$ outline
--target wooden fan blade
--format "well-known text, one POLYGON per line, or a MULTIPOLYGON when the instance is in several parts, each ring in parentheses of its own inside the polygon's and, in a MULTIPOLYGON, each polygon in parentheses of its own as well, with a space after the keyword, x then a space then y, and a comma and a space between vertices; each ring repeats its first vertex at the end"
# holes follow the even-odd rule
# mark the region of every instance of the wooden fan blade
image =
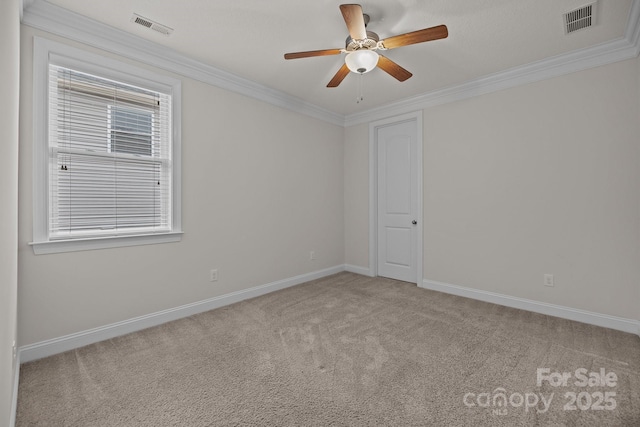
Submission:
POLYGON ((351 38, 355 40, 363 40, 367 38, 365 22, 361 6, 357 4, 342 4, 340 8, 351 38))
POLYGON ((393 61, 383 55, 379 55, 379 58, 377 66, 381 69, 389 74, 401 82, 402 82, 412 77, 412 73, 411 73, 393 61))
POLYGON ((382 40, 382 45, 387 49, 391 49, 403 46, 419 43, 446 38, 448 35, 448 31, 446 25, 437 26, 412 32, 390 37, 390 38, 382 40))
POLYGON ((326 50, 321 50, 301 52, 287 53, 283 57, 288 60, 290 59, 294 59, 310 57, 324 56, 335 55, 339 54, 343 51, 340 49, 324 49, 326 50))
POLYGON ((349 73, 350 71, 346 64, 343 64, 342 66, 335 75, 332 79, 327 85, 327 87, 337 87, 344 79, 349 73))

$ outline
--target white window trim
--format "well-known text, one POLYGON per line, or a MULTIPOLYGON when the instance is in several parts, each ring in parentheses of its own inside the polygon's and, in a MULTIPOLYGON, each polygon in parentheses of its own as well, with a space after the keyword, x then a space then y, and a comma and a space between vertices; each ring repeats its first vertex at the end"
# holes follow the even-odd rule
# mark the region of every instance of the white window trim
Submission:
POLYGON ((182 236, 181 215, 181 81, 177 79, 56 42, 36 36, 34 40, 33 77, 33 122, 34 130, 33 153, 33 242, 29 243, 33 248, 35 254, 43 254, 164 243, 180 241, 182 236), (162 233, 98 237, 64 240, 49 240, 48 225, 49 208, 48 197, 48 107, 48 73, 49 63, 53 60, 58 64, 103 77, 125 82, 154 90, 165 92, 169 89, 172 96, 173 161, 172 204, 173 226, 171 231, 162 233))

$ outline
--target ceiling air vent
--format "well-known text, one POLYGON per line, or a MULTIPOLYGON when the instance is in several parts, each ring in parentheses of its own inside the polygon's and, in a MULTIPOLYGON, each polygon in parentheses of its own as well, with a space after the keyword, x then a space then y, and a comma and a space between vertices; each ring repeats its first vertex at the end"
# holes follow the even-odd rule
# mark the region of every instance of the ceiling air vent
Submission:
POLYGON ((595 24, 596 3, 593 3, 567 13, 564 15, 565 29, 565 33, 569 34, 582 29, 590 27, 595 24))
POLYGON ((173 32, 173 29, 164 25, 163 25, 134 13, 130 21, 155 31, 167 36, 173 32))

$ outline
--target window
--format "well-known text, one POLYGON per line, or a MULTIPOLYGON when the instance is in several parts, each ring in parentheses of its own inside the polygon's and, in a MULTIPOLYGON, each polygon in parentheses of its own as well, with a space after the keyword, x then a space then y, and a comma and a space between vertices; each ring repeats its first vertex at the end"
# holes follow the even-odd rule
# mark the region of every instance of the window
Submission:
POLYGON ((153 156, 153 130, 155 129, 153 125, 153 111, 147 110, 129 108, 122 106, 108 105, 108 151, 114 153, 115 152, 146 156, 153 156))
POLYGON ((34 224, 34 252, 43 253, 175 241, 180 239, 180 201, 179 105, 180 86, 178 81, 73 49, 44 39, 37 39, 35 52, 34 97, 45 96, 40 100, 34 99, 36 136, 43 139, 35 143, 34 224), (40 83, 46 73, 45 84, 40 83))

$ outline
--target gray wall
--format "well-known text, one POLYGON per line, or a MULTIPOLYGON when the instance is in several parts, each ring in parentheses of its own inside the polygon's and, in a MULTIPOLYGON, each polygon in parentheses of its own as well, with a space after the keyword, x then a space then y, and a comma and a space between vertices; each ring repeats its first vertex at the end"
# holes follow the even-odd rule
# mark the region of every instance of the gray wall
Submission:
POLYGON ((0 4, 0 74, 0 147, 0 155, 3 165, 0 169, 0 239, 0 425, 9 425, 13 395, 14 375, 16 367, 13 358, 13 344, 16 339, 17 281, 17 266, 18 192, 18 119, 20 70, 19 66, 20 38, 20 0, 3 0, 0 4))
MULTIPOLYGON (((424 279, 631 319, 640 319, 640 179, 639 60, 633 59, 424 110, 424 279), (544 273, 554 274, 556 283, 553 288, 543 286, 544 273)), ((368 162, 368 126, 358 125, 345 130, 345 258, 347 264, 368 267, 368 162)))
POLYGON ((20 163, 20 200, 19 257, 20 261, 19 328, 20 345, 26 345, 164 310, 311 272, 343 264, 343 128, 187 78, 174 76, 182 80, 182 211, 184 238, 176 243, 35 256, 28 244, 32 238, 32 47, 34 33, 56 40, 60 38, 22 26, 22 60, 20 163), (211 268, 219 268, 219 282, 208 282, 211 268), (309 261, 309 251, 316 251, 316 260, 309 261))

